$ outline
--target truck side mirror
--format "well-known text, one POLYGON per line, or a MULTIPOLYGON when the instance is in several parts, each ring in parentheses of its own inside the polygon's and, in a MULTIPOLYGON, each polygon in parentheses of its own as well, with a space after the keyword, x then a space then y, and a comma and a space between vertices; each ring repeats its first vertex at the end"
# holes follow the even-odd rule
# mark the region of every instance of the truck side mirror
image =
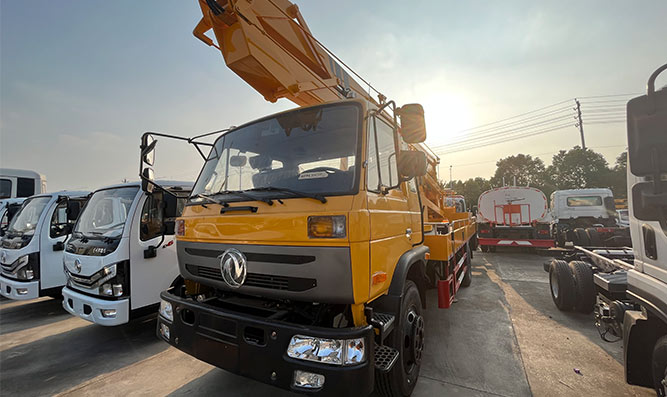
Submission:
POLYGON ((178 212, 178 198, 174 195, 166 193, 162 195, 164 212, 164 219, 169 219, 178 217, 180 215, 178 212))
POLYGON ((423 106, 419 104, 407 104, 395 110, 400 118, 401 122, 400 134, 405 142, 411 144, 424 142, 426 138, 426 130, 423 106))
POLYGON ((81 202, 77 200, 68 200, 67 202, 66 213, 68 222, 69 221, 75 221, 78 219, 81 209, 81 202))
POLYGON ((660 221, 663 230, 667 230, 667 181, 663 178, 667 171, 667 140, 667 88, 655 92, 655 80, 662 71, 667 70, 667 63, 656 70, 649 78, 647 95, 634 98, 627 103, 628 153, 629 169, 632 174, 645 180, 633 185, 631 189, 633 210, 634 215, 637 219, 645 221, 660 221))
POLYGON ((154 180, 154 172, 153 168, 155 156, 154 153, 157 142, 150 133, 146 133, 142 136, 140 150, 141 150, 140 171, 140 177, 142 182, 141 186, 143 191, 147 193, 152 193, 155 187, 154 180))
POLYGON ((418 151, 402 150, 398 159, 398 170, 400 175, 407 180, 417 177, 420 177, 426 175, 428 165, 425 153, 418 151))

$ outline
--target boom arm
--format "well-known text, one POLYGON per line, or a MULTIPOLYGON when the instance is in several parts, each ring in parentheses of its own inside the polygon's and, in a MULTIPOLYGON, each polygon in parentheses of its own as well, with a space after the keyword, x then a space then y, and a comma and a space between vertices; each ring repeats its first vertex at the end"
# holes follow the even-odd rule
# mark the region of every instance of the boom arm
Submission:
POLYGON ((334 58, 312 35, 297 6, 286 0, 199 0, 203 17, 192 33, 203 42, 220 50, 228 67, 261 94, 267 101, 274 102, 281 98, 286 98, 300 106, 308 106, 358 96, 372 100, 364 89, 355 81, 348 74, 334 58), (217 45, 205 33, 213 29, 217 45))

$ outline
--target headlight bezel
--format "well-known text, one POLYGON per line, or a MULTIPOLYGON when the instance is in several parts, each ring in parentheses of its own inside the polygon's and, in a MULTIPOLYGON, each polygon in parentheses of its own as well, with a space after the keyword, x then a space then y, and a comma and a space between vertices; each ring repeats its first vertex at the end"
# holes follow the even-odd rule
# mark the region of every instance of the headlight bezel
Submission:
POLYGON ((362 364, 367 361, 367 354, 365 338, 338 339, 322 338, 298 334, 292 336, 286 350, 287 356, 293 359, 338 366, 352 366, 362 364), (357 349, 352 351, 354 354, 349 358, 350 353, 351 343, 357 349), (330 353, 324 354, 321 349, 324 345, 330 353))
POLYGON ((163 299, 161 299, 159 308, 158 312, 160 316, 161 316, 166 320, 172 323, 174 319, 173 314, 173 306, 170 302, 166 301, 163 299))

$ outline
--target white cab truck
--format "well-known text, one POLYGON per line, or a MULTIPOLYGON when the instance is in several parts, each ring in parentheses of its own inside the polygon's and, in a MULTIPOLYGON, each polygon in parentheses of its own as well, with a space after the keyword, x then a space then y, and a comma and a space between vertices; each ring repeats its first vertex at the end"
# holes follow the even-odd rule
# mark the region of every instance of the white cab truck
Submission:
POLYGON ((7 298, 19 300, 33 299, 42 296, 58 297, 65 282, 65 275, 62 268, 62 262, 64 243, 69 234, 82 206, 90 192, 78 191, 61 191, 59 192, 36 195, 26 199, 5 230, 0 241, 0 294, 7 298))
POLYGON ((517 186, 507 186, 488 190, 482 193, 478 199, 477 216, 479 244, 484 252, 493 251, 498 247, 549 248, 555 245, 549 231, 551 218, 549 216, 546 197, 542 191, 533 187, 517 186))
POLYGON ((612 191, 607 188, 589 188, 583 189, 558 190, 551 194, 551 214, 553 221, 551 228, 551 234, 559 247, 563 247, 569 242, 581 246, 610 247, 622 247, 631 245, 629 229, 619 225, 612 191))
POLYGON ((46 193, 46 180, 45 176, 33 171, 18 169, 0 168, 0 199, 13 198, 24 198, 39 194, 46 193))
POLYGON ((192 183, 182 182, 162 182, 167 192, 158 190, 150 194, 142 192, 140 182, 105 187, 94 192, 74 228, 72 236, 67 244, 62 263, 67 277, 67 285, 62 290, 64 308, 70 313, 97 324, 111 326, 127 323, 135 315, 141 315, 152 310, 156 312, 160 292, 170 287, 179 276, 173 231, 175 217, 181 213, 182 206, 192 187, 192 183))
POLYGON ((577 245, 561 259, 554 259, 545 265, 545 270, 549 271, 552 298, 559 309, 588 313, 594 310, 596 325, 603 340, 610 342, 623 341, 625 374, 627 383, 655 389, 657 396, 667 396, 667 87, 657 92, 654 88, 655 79, 660 72, 667 69, 666 63, 649 78, 648 94, 630 100, 627 105, 628 151, 628 189, 632 250, 626 248, 588 249, 577 245))

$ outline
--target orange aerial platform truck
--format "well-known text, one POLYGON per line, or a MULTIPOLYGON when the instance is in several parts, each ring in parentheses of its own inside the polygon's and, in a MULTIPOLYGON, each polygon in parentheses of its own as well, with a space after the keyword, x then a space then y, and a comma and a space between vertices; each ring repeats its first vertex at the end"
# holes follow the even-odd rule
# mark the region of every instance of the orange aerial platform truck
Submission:
POLYGON ((158 139, 175 138, 195 145, 205 162, 182 216, 175 223, 181 280, 162 293, 156 333, 169 344, 195 357, 229 371, 285 389, 327 395, 366 395, 376 389, 385 396, 410 396, 418 378, 423 355, 425 334, 423 314, 427 288, 438 288, 438 306, 449 308, 459 287, 471 283, 470 261, 476 240, 476 227, 473 215, 447 206, 437 177, 438 157, 423 144, 426 136, 423 108, 416 104, 398 106, 376 91, 315 39, 296 6, 286 0, 200 0, 202 17, 193 34, 205 43, 220 50, 228 67, 270 102, 286 97, 300 107, 221 131, 186 139, 149 131, 142 136, 140 173, 146 192, 162 189, 153 178, 153 157, 158 139), (215 40, 206 35, 212 30, 215 40))

